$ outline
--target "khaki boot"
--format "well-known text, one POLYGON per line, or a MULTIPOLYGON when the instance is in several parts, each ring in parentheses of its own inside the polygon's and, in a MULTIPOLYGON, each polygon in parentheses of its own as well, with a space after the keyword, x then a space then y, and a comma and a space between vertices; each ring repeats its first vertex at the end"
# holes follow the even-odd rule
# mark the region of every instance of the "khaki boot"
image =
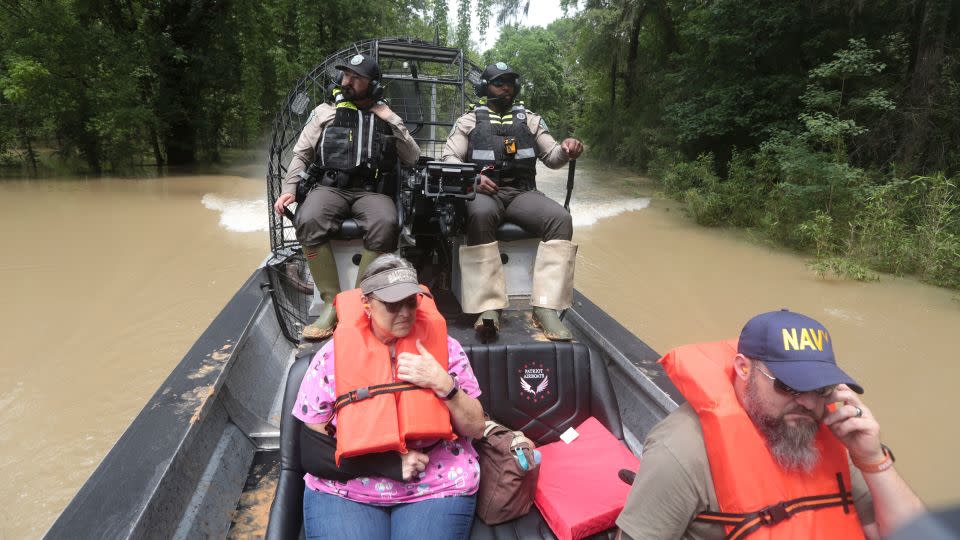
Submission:
POLYGON ((323 301, 318 317, 314 322, 303 329, 302 338, 309 341, 325 339, 332 335, 337 322, 336 312, 333 303, 334 298, 340 291, 338 273, 332 249, 328 242, 319 246, 305 247, 304 252, 308 267, 323 301))
POLYGON ((359 287, 362 280, 363 275, 370 263, 381 255, 381 253, 364 248, 361 255, 361 258, 358 265, 358 269, 355 287, 359 287))
POLYGON ((481 313, 473 327, 485 337, 494 337, 500 328, 500 315, 498 311, 507 307, 506 287, 498 242, 472 246, 461 246, 459 252, 459 261, 461 272, 461 298, 462 308, 465 313, 481 313), (490 322, 485 324, 484 319, 490 322))
POLYGON ((533 288, 531 299, 534 323, 541 328, 548 339, 556 341, 571 341, 572 335, 559 319, 558 311, 571 307, 577 245, 567 240, 552 240, 547 242, 540 242, 534 266, 533 281, 533 288))

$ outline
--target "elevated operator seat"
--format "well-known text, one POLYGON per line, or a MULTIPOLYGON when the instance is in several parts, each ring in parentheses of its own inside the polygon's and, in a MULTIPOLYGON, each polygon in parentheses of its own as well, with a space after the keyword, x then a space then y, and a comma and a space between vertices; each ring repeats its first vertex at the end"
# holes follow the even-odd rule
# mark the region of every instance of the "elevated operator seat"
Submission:
MULTIPOLYGON (((609 377, 601 359, 581 343, 537 342, 512 345, 473 345, 464 347, 482 389, 480 400, 486 412, 510 428, 521 430, 539 445, 555 442, 564 431, 579 424, 591 416, 595 417, 619 439, 624 440, 618 406, 609 377)), ((302 423, 290 413, 295 404, 298 389, 312 357, 305 356, 297 359, 290 369, 285 391, 280 433, 281 469, 275 497, 271 508, 266 538, 273 540, 296 538, 302 534, 302 500, 304 485, 300 459, 299 439, 302 423)), ((556 539, 534 506, 528 516, 493 527, 476 520, 471 535, 473 539, 556 539)))
MULTIPOLYGON (((509 222, 503 222, 498 228, 496 233, 503 266, 507 297, 510 302, 510 309, 529 309, 529 299, 532 293, 532 282, 534 263, 541 238, 528 232, 516 224, 509 222)), ((461 279, 461 271, 459 257, 459 246, 465 243, 465 237, 460 237, 458 241, 454 243, 453 252, 454 263, 451 289, 458 301, 462 302, 461 279)))

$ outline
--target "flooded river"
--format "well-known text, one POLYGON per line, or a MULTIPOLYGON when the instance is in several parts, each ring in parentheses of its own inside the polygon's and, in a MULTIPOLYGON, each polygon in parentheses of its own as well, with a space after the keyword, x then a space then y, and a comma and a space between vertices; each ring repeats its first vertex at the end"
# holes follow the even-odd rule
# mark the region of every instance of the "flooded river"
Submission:
MULTIPOLYGON (((261 169, 254 167, 217 174, 135 179, 0 180, 0 288, 3 300, 0 318, 0 474, 6 481, 0 493, 0 539, 38 537, 44 532, 196 338, 267 253, 266 207, 261 169)), ((817 317, 831 330, 840 362, 867 390, 865 400, 879 418, 885 441, 896 451, 898 468, 928 504, 960 503, 960 471, 952 464, 960 446, 951 394, 960 369, 952 337, 960 326, 960 305, 952 292, 889 276, 874 284, 817 279, 800 256, 763 245, 740 232, 699 228, 674 203, 658 198, 645 181, 622 170, 603 170, 581 162, 574 197, 575 241, 580 244, 576 286, 659 352, 681 343, 735 337, 744 321, 757 312, 786 307, 817 317)), ((539 179, 542 190, 562 201, 565 171, 544 171, 539 179)))

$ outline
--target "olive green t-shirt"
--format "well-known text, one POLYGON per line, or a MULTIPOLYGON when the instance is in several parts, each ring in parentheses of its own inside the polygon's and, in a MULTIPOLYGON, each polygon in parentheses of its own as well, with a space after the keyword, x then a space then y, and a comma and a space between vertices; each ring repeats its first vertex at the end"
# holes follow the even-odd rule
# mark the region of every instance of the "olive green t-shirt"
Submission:
MULTIPOLYGON (((689 404, 683 404, 652 429, 646 438, 640 468, 624 507, 616 523, 629 537, 636 539, 660 539, 719 540, 724 537, 724 526, 693 521, 694 517, 703 511, 719 511, 699 418, 689 404)), ((875 522, 871 496, 860 471, 851 466, 852 492, 856 509, 862 523, 869 524, 875 522)))

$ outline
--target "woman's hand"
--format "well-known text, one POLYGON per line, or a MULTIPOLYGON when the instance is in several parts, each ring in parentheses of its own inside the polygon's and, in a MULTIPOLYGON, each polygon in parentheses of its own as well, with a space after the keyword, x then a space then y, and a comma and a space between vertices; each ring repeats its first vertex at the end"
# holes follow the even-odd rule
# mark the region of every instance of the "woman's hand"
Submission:
POLYGON ((397 378, 403 381, 412 383, 420 387, 432 390, 439 396, 444 396, 452 390, 454 383, 452 377, 440 365, 418 339, 416 345, 420 355, 404 352, 400 353, 397 358, 397 378))
POLYGON ((417 477, 419 473, 424 471, 429 461, 428 455, 419 451, 410 449, 406 454, 400 454, 402 472, 402 476, 405 481, 409 481, 417 477))

